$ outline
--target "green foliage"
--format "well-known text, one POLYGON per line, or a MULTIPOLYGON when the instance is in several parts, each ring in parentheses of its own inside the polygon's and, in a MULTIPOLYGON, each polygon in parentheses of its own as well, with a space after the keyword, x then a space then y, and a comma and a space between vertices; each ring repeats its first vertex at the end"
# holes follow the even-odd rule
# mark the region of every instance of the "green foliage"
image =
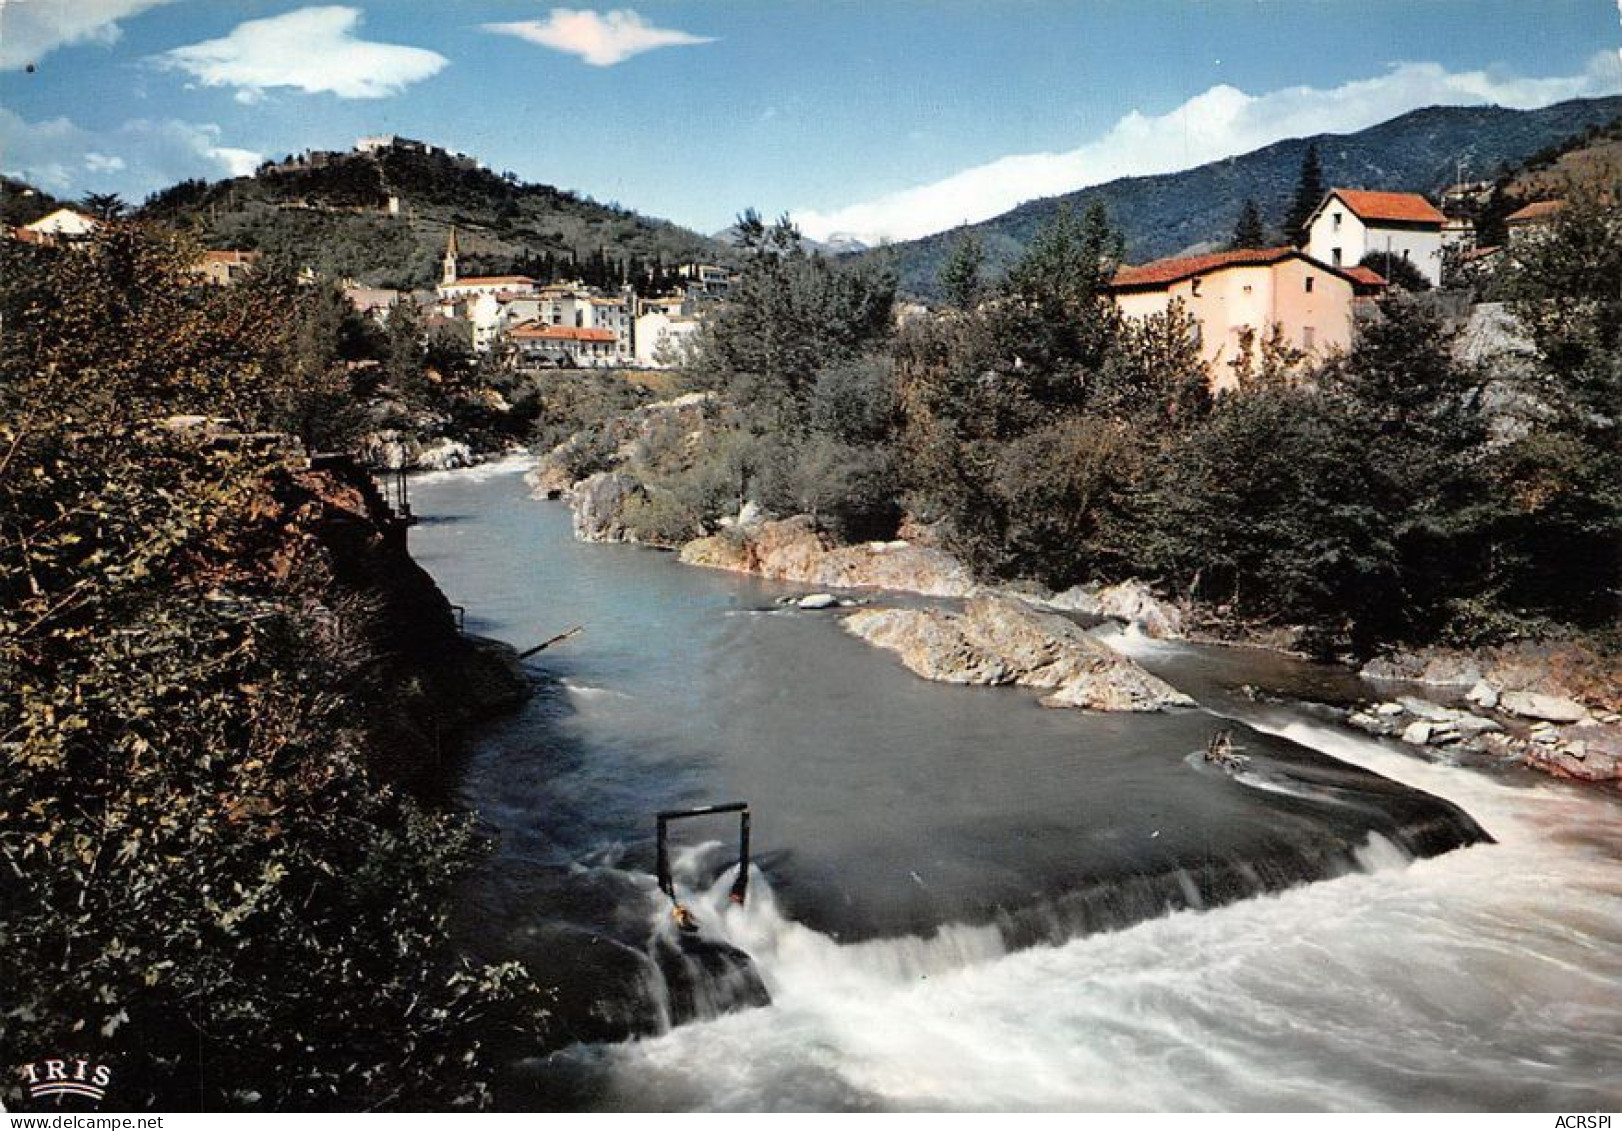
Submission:
POLYGON ((1395 287, 1407 292, 1423 292, 1431 289, 1431 283, 1421 271, 1407 258, 1388 252, 1375 251, 1367 254, 1360 260, 1360 265, 1373 269, 1395 287))
POLYGON ((649 397, 646 390, 615 375, 589 371, 573 372, 548 371, 530 377, 526 395, 535 405, 535 419, 532 437, 538 447, 549 448, 582 431, 599 430, 613 418, 648 401, 649 397))
POLYGON ((1259 205, 1253 198, 1247 198, 1241 209, 1228 245, 1229 250, 1250 249, 1259 249, 1267 246, 1266 232, 1259 205))
POLYGON ((733 405, 745 406, 762 426, 791 431, 804 418, 819 372, 826 366, 842 364, 885 342, 890 335, 895 279, 876 260, 855 267, 801 252, 798 233, 785 218, 768 229, 750 212, 739 220, 740 239, 751 256, 725 303, 705 325, 696 359, 688 367, 687 382, 695 387, 722 391, 733 405))
POLYGON ((0 176, 0 223, 8 227, 19 227, 35 221, 63 206, 64 202, 43 191, 9 177, 0 176))
POLYGON ((1622 210, 1614 189, 1607 199, 1596 192, 1576 192, 1544 229, 1515 242, 1505 272, 1515 318, 1533 346, 1534 364, 1522 383, 1524 392, 1540 407, 1530 433, 1503 451, 1493 470, 1517 504, 1511 520, 1517 561, 1513 591, 1519 603, 1557 615, 1580 614, 1588 623, 1613 617, 1622 594, 1622 352, 1622 210))
POLYGON ((320 537, 324 479, 295 471, 284 440, 217 446, 162 422, 176 412, 265 423, 286 412, 301 352, 330 361, 341 347, 317 336, 336 327, 319 292, 262 302, 188 281, 186 246, 133 225, 110 224, 82 250, 43 253, 0 276, 7 333, 0 349, 0 860, 1 1050, 10 1064, 50 1051, 77 1050, 114 1064, 118 1104, 155 1109, 431 1107, 482 1103, 491 1071, 479 1048, 493 1033, 543 1024, 534 988, 518 967, 468 968, 449 945, 445 922, 452 889, 480 848, 463 818, 427 812, 378 782, 373 726, 384 704, 369 698, 368 602, 334 581, 336 563, 320 537))
POLYGON ((946 299, 952 306, 966 310, 972 308, 979 299, 983 283, 981 278, 985 257, 983 246, 978 236, 971 230, 965 229, 958 236, 947 259, 940 269, 939 282, 946 299))
POLYGON ((1313 143, 1309 145, 1303 156, 1291 205, 1282 227, 1290 241, 1297 246, 1305 245, 1308 235, 1306 228, 1307 222, 1322 200, 1327 189, 1323 176, 1317 145, 1313 143))
POLYGON ((1152 555, 1162 573, 1202 598, 1242 617, 1314 625, 1323 644, 1369 651, 1378 641, 1434 639, 1447 628, 1454 602, 1481 594, 1493 585, 1489 533, 1493 519, 1481 459, 1486 432, 1477 394, 1482 375, 1455 360, 1451 337, 1425 306, 1411 300, 1389 299, 1350 353, 1331 362, 1306 385, 1292 377, 1300 358, 1264 345, 1259 365, 1240 374, 1238 392, 1222 397, 1209 421, 1169 453, 1164 480, 1147 511, 1154 527, 1152 555))

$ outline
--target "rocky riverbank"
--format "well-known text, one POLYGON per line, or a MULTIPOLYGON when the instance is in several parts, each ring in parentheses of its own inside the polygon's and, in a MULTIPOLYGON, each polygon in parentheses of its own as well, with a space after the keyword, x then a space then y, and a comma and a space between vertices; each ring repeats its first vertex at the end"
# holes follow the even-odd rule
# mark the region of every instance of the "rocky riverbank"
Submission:
MULTIPOLYGON (((1159 709, 1179 702, 1175 689, 1138 682, 1135 674, 1104 661, 1121 658, 1067 619, 1037 612, 1114 620, 1147 637, 1249 645, 1293 653, 1298 633, 1287 628, 1254 631, 1166 599, 1138 579, 1053 592, 1030 583, 988 587, 923 529, 903 524, 904 539, 840 544, 806 515, 772 518, 750 503, 701 538, 665 543, 638 530, 634 515, 647 492, 631 470, 649 446, 696 450, 705 444, 715 404, 708 394, 692 394, 627 412, 596 431, 576 435, 544 455, 530 479, 537 496, 569 501, 577 537, 585 541, 644 542, 677 551, 683 564, 746 573, 815 590, 881 590, 968 601, 964 611, 871 609, 846 617, 847 630, 898 653, 910 669, 928 678, 968 683, 1015 683, 1048 689, 1047 703, 1111 710, 1159 709)), ((1403 685, 1411 691, 1351 713, 1349 724, 1430 750, 1510 761, 1574 780, 1622 785, 1622 669, 1580 648, 1523 646, 1488 652, 1400 653, 1374 661, 1360 671, 1367 680, 1403 685)))
POLYGON ((294 473, 279 494, 284 511, 277 524, 282 543, 270 556, 274 568, 294 569, 293 562, 316 553, 332 579, 328 603, 340 611, 341 629, 354 648, 369 656, 349 694, 364 704, 372 764, 381 777, 418 792, 438 790, 442 762, 454 737, 469 725, 522 702, 531 689, 512 648, 460 632, 452 608, 431 577, 411 558, 404 539, 371 479, 352 461, 337 461, 319 469, 294 473))
POLYGON ((1348 724, 1372 734, 1399 739, 1436 757, 1483 756, 1522 764, 1558 777, 1622 788, 1622 674, 1616 662, 1575 644, 1527 645, 1470 652, 1435 650, 1424 653, 1400 653, 1371 662, 1360 672, 1366 680, 1400 686, 1408 691, 1349 714, 1348 724))

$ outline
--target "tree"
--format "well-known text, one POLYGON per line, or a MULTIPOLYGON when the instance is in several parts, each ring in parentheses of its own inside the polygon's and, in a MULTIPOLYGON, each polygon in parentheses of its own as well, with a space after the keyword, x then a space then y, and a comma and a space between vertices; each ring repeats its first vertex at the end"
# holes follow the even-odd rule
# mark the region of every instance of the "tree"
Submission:
POLYGON ((965 227, 954 241, 951 251, 940 272, 939 281, 948 301, 958 309, 969 310, 979 298, 981 286, 981 273, 985 259, 983 245, 975 233, 965 227))
POLYGON ((1266 247, 1266 234, 1259 207, 1253 198, 1247 198, 1242 207, 1228 246, 1230 250, 1257 249, 1266 247))
POLYGON ((1018 262, 1010 270, 1003 289, 1012 297, 1052 312, 1064 307, 1075 311, 1095 301, 1103 284, 1113 276, 1123 254, 1123 238, 1109 224, 1107 209, 1101 201, 1094 201, 1079 221, 1068 204, 1061 204, 1052 221, 1037 233, 1018 262))
POLYGON ((1410 260, 1388 252, 1374 251, 1365 255, 1359 264, 1377 272, 1393 286, 1407 292, 1423 292, 1431 289, 1430 281, 1410 260))
POLYGON ((1292 204, 1282 227, 1287 238, 1296 246, 1304 245, 1307 239, 1306 224, 1321 201, 1326 191, 1316 142, 1310 143, 1304 155, 1292 204))
POLYGON ((81 202, 83 209, 92 216, 102 220, 115 220, 123 217, 127 210, 127 205, 117 193, 92 193, 86 195, 81 202))
POLYGON ((390 308, 387 322, 384 369, 389 384, 400 394, 412 398, 423 406, 428 394, 424 372, 426 356, 425 334, 419 310, 410 295, 401 295, 390 308))
POLYGON ((859 356, 891 336, 895 273, 882 261, 833 262, 801 250, 799 232, 785 216, 768 229, 751 210, 737 224, 751 255, 725 302, 705 326, 684 376, 690 385, 724 391, 734 405, 751 410, 757 427, 791 431, 803 428, 808 400, 820 370, 859 356))

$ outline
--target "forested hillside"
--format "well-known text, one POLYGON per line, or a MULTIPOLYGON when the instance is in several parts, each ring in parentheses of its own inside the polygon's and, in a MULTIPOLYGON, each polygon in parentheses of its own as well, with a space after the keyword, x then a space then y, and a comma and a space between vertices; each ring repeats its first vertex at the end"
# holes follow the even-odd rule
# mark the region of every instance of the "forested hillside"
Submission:
POLYGON ((726 246, 675 225, 547 185, 521 183, 515 176, 458 164, 451 156, 392 148, 373 153, 340 153, 324 164, 299 168, 267 165, 253 176, 211 183, 190 179, 152 196, 139 214, 190 232, 209 246, 252 249, 289 257, 319 273, 352 278, 369 285, 409 288, 428 286, 437 278, 447 230, 456 225, 466 273, 521 271, 541 277, 581 273, 580 266, 630 276, 657 265, 731 258, 726 246))

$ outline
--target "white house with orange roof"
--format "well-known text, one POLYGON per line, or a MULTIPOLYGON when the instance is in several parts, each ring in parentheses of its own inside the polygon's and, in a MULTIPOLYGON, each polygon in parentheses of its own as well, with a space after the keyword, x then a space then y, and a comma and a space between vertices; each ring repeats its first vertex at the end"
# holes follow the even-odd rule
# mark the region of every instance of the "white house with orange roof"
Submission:
POLYGON ((1353 335, 1355 299, 1377 286, 1378 275, 1359 275, 1322 263, 1292 246, 1267 249, 1246 249, 1186 258, 1169 259, 1119 270, 1107 288, 1123 317, 1140 318, 1163 313, 1177 301, 1195 321, 1200 350, 1210 372, 1213 392, 1235 387, 1234 364, 1248 333, 1254 350, 1276 324, 1289 344, 1315 357, 1350 347, 1353 335))
POLYGON ((1411 193, 1336 188, 1330 189, 1307 222, 1306 252, 1313 258, 1334 267, 1354 267, 1367 255, 1381 253, 1410 263, 1434 286, 1441 284, 1447 217, 1424 197, 1411 193))

